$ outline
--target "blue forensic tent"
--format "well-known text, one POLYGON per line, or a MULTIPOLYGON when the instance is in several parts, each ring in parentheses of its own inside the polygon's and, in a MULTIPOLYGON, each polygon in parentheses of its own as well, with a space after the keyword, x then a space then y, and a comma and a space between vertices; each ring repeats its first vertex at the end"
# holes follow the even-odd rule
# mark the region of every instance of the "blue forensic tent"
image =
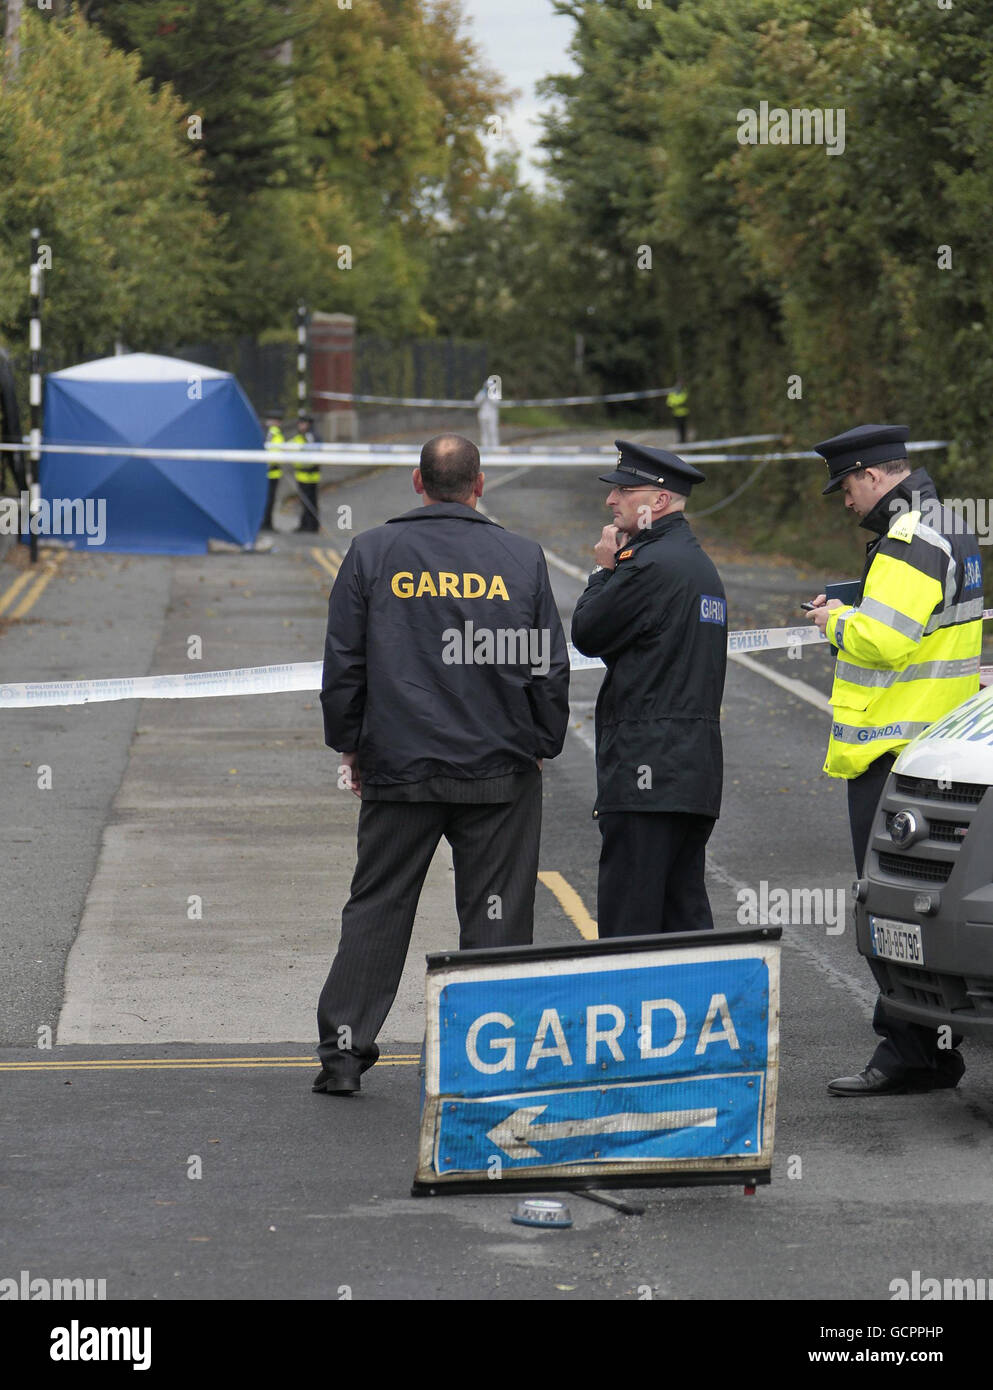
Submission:
MULTIPOLYGON (((265 440, 255 412, 234 376, 207 366, 152 354, 133 353, 93 361, 50 374, 46 379, 43 443, 127 445, 152 448, 261 449, 265 440)), ((107 550, 119 552, 205 553, 211 538, 250 546, 263 518, 267 488, 265 463, 43 453, 39 473, 42 498, 105 499, 107 550)), ((78 549, 86 546, 86 537, 71 538, 78 549)))

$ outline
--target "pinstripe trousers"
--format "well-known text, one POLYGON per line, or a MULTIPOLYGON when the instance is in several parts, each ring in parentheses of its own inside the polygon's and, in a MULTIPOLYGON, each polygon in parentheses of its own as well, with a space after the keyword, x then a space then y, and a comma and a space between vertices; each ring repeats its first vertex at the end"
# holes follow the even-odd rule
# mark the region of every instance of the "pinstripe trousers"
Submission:
POLYGON ((460 950, 531 943, 541 821, 542 779, 536 768, 533 776, 521 777, 521 789, 514 801, 484 804, 363 800, 358 823, 358 856, 349 899, 343 911, 339 946, 318 1003, 319 1055, 323 1068, 334 1076, 357 1076, 375 1063, 380 1053, 375 1041, 395 998, 404 966, 421 889, 435 851, 443 835, 452 847, 460 950))

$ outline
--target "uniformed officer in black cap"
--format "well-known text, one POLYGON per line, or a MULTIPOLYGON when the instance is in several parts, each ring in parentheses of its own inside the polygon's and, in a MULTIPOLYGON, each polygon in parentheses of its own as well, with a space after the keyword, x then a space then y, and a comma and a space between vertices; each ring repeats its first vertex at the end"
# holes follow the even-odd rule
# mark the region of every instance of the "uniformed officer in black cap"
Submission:
POLYGON ((727 607, 723 585, 716 569, 695 538, 683 513, 689 493, 705 476, 672 452, 618 440, 617 468, 600 478, 612 488, 606 499, 614 518, 593 551, 598 564, 575 608, 571 638, 581 652, 602 658, 607 668, 596 707, 597 817, 602 837, 598 889, 600 937, 711 929, 713 920, 704 882, 705 846, 720 810, 723 764, 719 716, 726 669, 727 607))
MULTIPOLYGON (((871 534, 857 600, 847 606, 818 594, 810 617, 838 651, 831 699, 833 718, 824 772, 847 781, 850 826, 857 873, 862 876, 873 837, 878 848, 896 851, 887 824, 876 821, 877 807, 896 757, 911 739, 978 690, 983 601, 982 566, 976 539, 939 500, 934 484, 924 469, 911 470, 906 448, 907 426, 870 424, 857 427, 814 446, 826 461, 829 477, 824 494, 842 490, 846 506, 871 534)), ((866 1069, 855 1075, 837 1078, 828 1084, 832 1094, 849 1097, 955 1087, 965 1068, 954 1034, 951 1048, 942 1049, 937 1031, 888 1014, 884 1002, 894 986, 885 960, 869 962, 881 990, 872 1025, 881 1039, 866 1069)), ((911 970, 902 964, 902 978, 911 970)))

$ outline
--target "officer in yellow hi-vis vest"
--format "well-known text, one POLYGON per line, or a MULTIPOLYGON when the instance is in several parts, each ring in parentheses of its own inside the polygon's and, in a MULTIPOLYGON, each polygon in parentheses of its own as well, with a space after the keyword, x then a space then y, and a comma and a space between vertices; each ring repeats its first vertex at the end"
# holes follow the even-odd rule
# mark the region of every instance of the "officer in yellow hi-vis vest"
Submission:
POLYGON ((261 528, 265 531, 273 531, 273 510, 279 483, 282 476, 282 458, 278 450, 286 441, 281 426, 281 416, 279 410, 270 410, 266 415, 266 431, 265 448, 274 452, 267 466, 267 476, 268 484, 266 506, 261 528))
MULTIPOLYGON (((303 533, 316 533, 320 530, 319 515, 318 486, 320 479, 320 468, 312 463, 305 463, 294 467, 294 476, 302 500, 302 513, 300 523, 296 530, 303 533)), ((289 442, 296 447, 307 447, 315 442, 312 427, 312 416, 301 414, 298 418, 296 431, 289 442)))
POLYGON ((688 397, 688 392, 681 380, 677 380, 676 384, 666 397, 666 404, 675 419, 678 431, 678 438, 681 443, 686 441, 687 418, 689 412, 688 397))
MULTIPOLYGON (((863 875, 877 804, 897 754, 920 732, 978 691, 983 609, 982 565, 978 544, 960 516, 939 501, 934 484, 924 469, 909 470, 905 426, 865 425, 814 446, 827 462, 830 478, 824 493, 842 489, 846 506, 872 534, 857 601, 847 606, 819 595, 810 616, 838 651, 832 695, 833 721, 824 771, 847 781, 850 825, 858 875, 863 875)), ((880 996, 872 1024, 882 1039, 864 1072, 828 1083, 832 1094, 850 1096, 955 1087, 965 1068, 954 1034, 951 1049, 939 1047, 937 1030, 887 1016, 880 996)))

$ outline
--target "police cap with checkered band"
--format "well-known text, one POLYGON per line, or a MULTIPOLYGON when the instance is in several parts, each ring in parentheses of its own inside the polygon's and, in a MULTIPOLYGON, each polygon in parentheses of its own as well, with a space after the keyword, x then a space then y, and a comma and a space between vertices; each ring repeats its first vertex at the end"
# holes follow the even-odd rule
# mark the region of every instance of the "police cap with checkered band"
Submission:
POLYGON ((676 455, 668 451, 622 440, 614 440, 618 451, 615 469, 606 475, 599 475, 601 481, 620 487, 636 488, 654 486, 664 487, 668 491, 686 496, 694 485, 705 481, 705 475, 676 455))
POLYGON ((907 426, 870 424, 856 427, 814 446, 814 450, 825 459, 829 472, 829 481, 821 495, 826 495, 838 489, 844 477, 858 470, 887 462, 907 458, 906 442, 910 432, 907 426))

